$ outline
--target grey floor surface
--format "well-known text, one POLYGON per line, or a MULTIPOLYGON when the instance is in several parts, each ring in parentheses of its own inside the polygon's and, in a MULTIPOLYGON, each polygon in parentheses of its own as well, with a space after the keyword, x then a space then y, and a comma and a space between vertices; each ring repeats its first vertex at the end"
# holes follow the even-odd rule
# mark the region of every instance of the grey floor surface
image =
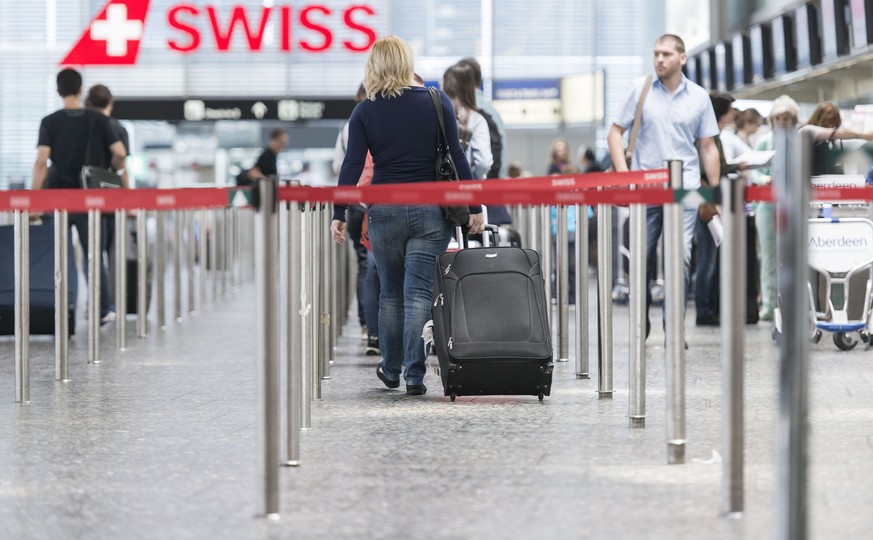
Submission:
MULTIPOLYGON (((718 329, 694 327, 693 310, 688 313, 687 392, 688 464, 666 465, 664 350, 658 315, 653 309, 655 331, 648 341, 647 429, 627 428, 627 307, 616 306, 615 399, 597 400, 596 347, 592 347, 592 380, 576 380, 573 361, 557 365, 552 395, 540 404, 535 397, 444 398, 438 376, 428 374, 429 394, 418 398, 384 388, 374 375, 375 359, 365 356, 358 324, 350 324, 339 344, 331 380, 324 382, 324 399, 313 404, 313 428, 302 434, 302 467, 281 470, 282 515, 277 523, 258 518, 259 506, 253 287, 248 286, 195 316, 139 342, 130 319, 130 350, 116 353, 112 326, 102 330, 102 364, 87 365, 85 326, 72 342, 71 382, 55 382, 52 341, 40 338, 32 342, 32 402, 14 403, 12 340, 0 342, 0 539, 423 539, 622 538, 767 539, 776 537, 776 495, 777 353, 765 324, 746 327, 746 511, 740 518, 721 516, 721 397, 718 329)), ((809 524, 811 539, 873 538, 873 351, 840 352, 826 339, 812 347, 809 524)))

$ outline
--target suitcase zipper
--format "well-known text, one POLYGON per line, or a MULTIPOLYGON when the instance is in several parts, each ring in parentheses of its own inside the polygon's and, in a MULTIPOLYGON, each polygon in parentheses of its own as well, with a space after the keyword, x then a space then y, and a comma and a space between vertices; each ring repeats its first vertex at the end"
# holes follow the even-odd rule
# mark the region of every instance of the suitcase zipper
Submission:
POLYGON ((452 266, 451 262, 450 264, 448 264, 444 271, 443 276, 448 275, 449 271, 450 272, 452 266))
POLYGON ((451 337, 449 337, 448 341, 447 346, 449 350, 452 350, 453 346, 453 338, 451 337))
POLYGON ((437 307, 439 305, 444 305, 444 297, 443 293, 440 293, 433 303, 433 307, 437 307))

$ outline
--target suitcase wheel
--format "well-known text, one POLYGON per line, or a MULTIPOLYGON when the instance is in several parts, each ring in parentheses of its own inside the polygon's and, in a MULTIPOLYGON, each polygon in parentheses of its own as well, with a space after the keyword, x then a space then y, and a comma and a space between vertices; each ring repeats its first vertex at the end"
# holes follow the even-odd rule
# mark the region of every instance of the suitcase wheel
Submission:
POLYGON ((538 400, 542 402, 544 399, 544 395, 541 391, 538 395, 538 400))
POLYGON ((450 395, 450 399, 453 403, 454 402, 456 398, 456 395, 453 391, 450 395))

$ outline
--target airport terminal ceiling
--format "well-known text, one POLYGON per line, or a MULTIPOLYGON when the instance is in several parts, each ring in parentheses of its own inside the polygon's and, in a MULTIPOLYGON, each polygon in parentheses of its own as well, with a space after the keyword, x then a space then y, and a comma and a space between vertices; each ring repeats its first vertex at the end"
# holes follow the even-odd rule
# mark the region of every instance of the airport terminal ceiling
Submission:
MULTIPOLYGON (((54 75, 64 64, 80 67, 87 87, 98 82, 108 85, 121 103, 146 99, 171 101, 205 122, 251 117, 302 123, 339 118, 361 80, 367 49, 377 36, 395 33, 408 40, 416 53, 416 68, 427 81, 438 82, 446 68, 463 56, 476 56, 482 64, 488 92, 498 81, 545 97, 526 107, 506 102, 522 123, 509 129, 555 134, 582 126, 590 144, 593 132, 607 123, 630 80, 648 70, 651 42, 664 31, 667 0, 567 0, 532 3, 527 0, 426 0, 419 2, 395 0, 41 0, 30 2, 0 0, 0 182, 30 178, 39 119, 61 106, 54 87, 54 75), (578 84, 573 93, 593 103, 587 110, 576 107, 568 124, 550 100, 561 92, 565 76, 578 84), (211 100, 245 101, 241 106, 213 107, 211 100), (582 80, 593 81, 579 93, 578 83, 582 80), (627 13, 641 14, 629 21, 627 13)), ((538 148, 532 151, 538 165, 547 150, 538 148)))

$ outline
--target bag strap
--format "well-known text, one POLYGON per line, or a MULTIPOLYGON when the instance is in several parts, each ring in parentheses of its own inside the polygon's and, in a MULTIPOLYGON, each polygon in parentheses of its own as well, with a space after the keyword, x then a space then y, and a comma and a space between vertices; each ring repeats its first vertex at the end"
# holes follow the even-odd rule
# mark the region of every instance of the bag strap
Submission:
POLYGON ((96 121, 96 116, 92 114, 91 120, 89 124, 88 136, 86 146, 84 159, 83 166, 91 166, 91 144, 93 137, 94 129, 96 121))
POLYGON ((653 77, 650 73, 646 78, 643 87, 636 109, 633 127, 631 133, 628 146, 625 153, 625 157, 629 160, 633 154, 641 123, 643 107, 644 103, 653 81, 653 77))
POLYGON ((443 144, 448 150, 448 140, 445 131, 444 115, 441 101, 438 90, 433 87, 428 87, 428 90, 435 107, 438 124, 438 144, 443 144))

